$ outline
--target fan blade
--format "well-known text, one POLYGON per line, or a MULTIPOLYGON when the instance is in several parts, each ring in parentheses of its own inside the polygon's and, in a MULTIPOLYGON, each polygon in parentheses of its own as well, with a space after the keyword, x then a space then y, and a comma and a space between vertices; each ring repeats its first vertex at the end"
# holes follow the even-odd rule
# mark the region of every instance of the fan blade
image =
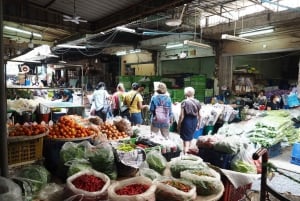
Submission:
POLYGON ((79 19, 77 20, 80 22, 89 22, 87 20, 79 19))
POLYGON ((63 19, 63 21, 72 21, 74 19, 63 19))
POLYGON ((72 19, 72 17, 67 15, 63 15, 64 18, 67 19, 72 19))
POLYGON ((72 22, 76 23, 74 24, 79 24, 79 21, 77 20, 72 20, 72 22))

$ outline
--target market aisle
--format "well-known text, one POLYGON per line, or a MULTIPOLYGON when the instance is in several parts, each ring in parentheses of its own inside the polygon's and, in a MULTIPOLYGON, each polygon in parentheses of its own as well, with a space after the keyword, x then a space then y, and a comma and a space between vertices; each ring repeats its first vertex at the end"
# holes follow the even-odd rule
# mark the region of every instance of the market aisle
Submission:
MULTIPOLYGON (((270 162, 274 164, 277 168, 281 168, 279 170, 292 177, 298 181, 300 181, 300 166, 295 165, 290 163, 290 158, 292 146, 287 146, 289 147, 284 147, 282 151, 282 154, 276 157, 269 159, 270 162)), ((284 176, 277 173, 276 173, 274 177, 271 181, 268 181, 271 187, 272 187, 277 191, 284 194, 289 194, 294 195, 294 198, 290 200, 300 200, 300 183, 298 183, 284 176)), ((252 188, 253 190, 258 191, 260 190, 260 180, 258 180, 253 183, 252 188)))

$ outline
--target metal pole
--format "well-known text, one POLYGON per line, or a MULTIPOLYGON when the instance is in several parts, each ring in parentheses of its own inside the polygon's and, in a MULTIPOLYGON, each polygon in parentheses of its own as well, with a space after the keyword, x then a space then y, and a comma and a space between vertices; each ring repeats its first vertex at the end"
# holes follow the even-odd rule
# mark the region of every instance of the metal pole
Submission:
POLYGON ((8 156, 7 137, 6 121, 7 115, 6 116, 7 111, 6 91, 5 72, 5 68, 3 58, 3 52, 4 48, 3 41, 3 9, 3 0, 0 0, 0 52, 0 70, 1 68, 0 72, 0 102, 2 105, 2 107, 0 107, 0 118, 0 166, 1 176, 7 177, 8 175, 8 156))

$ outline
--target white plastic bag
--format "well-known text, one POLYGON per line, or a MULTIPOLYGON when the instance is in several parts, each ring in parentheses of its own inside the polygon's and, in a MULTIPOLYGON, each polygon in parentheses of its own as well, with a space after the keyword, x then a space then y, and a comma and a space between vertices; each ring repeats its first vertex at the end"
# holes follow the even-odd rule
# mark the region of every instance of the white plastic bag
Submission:
POLYGON ((160 201, 167 201, 165 200, 172 201, 179 201, 177 200, 184 201, 191 201, 196 199, 197 195, 195 186, 189 182, 184 180, 171 178, 165 177, 166 178, 155 179, 153 183, 157 186, 156 195, 157 200, 160 201), (170 185, 171 183, 179 186, 180 185, 182 189, 186 187, 187 192, 185 192, 174 187, 170 185))
POLYGON ((234 171, 245 173, 252 173, 256 174, 257 172, 256 166, 253 159, 252 158, 252 154, 255 153, 255 149, 253 145, 254 144, 248 144, 244 143, 239 152, 232 160, 231 163, 231 169, 234 171))
POLYGON ((8 200, 15 201, 22 201, 22 192, 20 187, 15 183, 11 180, 7 178, 1 177, 0 178, 0 201, 10 201, 8 200))
POLYGON ((206 196, 218 193, 223 189, 222 186, 223 185, 220 178, 220 174, 218 173, 214 170, 210 168, 206 168, 202 170, 188 170, 181 172, 181 178, 188 181, 192 183, 196 186, 198 196, 199 195, 206 196))
POLYGON ((100 172, 98 172, 92 169, 87 170, 81 171, 73 175, 67 179, 66 184, 67 189, 74 195, 82 194, 83 196, 83 201, 90 201, 107 200, 107 192, 108 188, 110 185, 110 180, 108 176, 100 172), (72 183, 74 180, 83 175, 92 175, 97 177, 103 180, 105 183, 101 190, 99 191, 94 192, 90 192, 80 189, 76 188, 74 184, 72 183))
POLYGON ((116 182, 111 185, 108 190, 108 196, 110 201, 154 201, 156 200, 155 196, 156 186, 152 184, 152 180, 146 177, 142 176, 139 176, 116 182), (148 190, 141 194, 135 195, 118 195, 115 191, 131 184, 143 184, 151 186, 148 189, 148 190))

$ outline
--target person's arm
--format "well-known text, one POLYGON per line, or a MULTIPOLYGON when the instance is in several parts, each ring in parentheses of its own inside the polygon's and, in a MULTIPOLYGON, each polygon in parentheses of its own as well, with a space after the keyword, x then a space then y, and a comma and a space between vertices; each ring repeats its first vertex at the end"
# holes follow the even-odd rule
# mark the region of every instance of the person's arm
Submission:
POLYGON ((181 124, 184 118, 184 110, 181 106, 181 109, 178 122, 177 125, 177 132, 180 132, 181 126, 181 124))

